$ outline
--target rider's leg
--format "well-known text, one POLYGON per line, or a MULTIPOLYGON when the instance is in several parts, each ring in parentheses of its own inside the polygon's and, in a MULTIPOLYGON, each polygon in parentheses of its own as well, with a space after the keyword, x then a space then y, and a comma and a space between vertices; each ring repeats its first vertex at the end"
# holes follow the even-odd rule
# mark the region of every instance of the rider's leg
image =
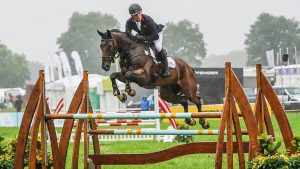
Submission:
POLYGON ((158 53, 160 59, 162 63, 163 71, 163 77, 167 77, 170 76, 170 72, 168 67, 167 54, 165 49, 162 49, 159 53, 159 55, 158 53))
POLYGON ((168 66, 167 55, 166 50, 164 50, 162 46, 163 38, 163 31, 162 31, 157 35, 159 35, 159 39, 154 41, 155 46, 156 50, 158 53, 158 59, 162 62, 163 70, 163 77, 167 77, 171 74, 170 73, 168 66))

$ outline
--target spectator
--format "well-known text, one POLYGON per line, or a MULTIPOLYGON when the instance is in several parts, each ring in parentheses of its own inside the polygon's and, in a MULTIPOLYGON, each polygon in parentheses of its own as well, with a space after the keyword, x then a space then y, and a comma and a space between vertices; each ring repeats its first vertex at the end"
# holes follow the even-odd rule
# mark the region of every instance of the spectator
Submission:
POLYGON ((21 95, 17 95, 17 100, 15 102, 15 107, 17 112, 21 112, 22 107, 22 103, 23 103, 21 95))
POLYGON ((8 95, 9 99, 9 103, 10 101, 13 105, 15 103, 15 99, 13 95, 10 93, 8 95))
POLYGON ((154 110, 154 95, 151 100, 149 102, 149 106, 150 110, 154 110))
POLYGON ((143 96, 140 106, 141 110, 144 111, 148 111, 149 109, 149 101, 147 100, 147 96, 143 96))

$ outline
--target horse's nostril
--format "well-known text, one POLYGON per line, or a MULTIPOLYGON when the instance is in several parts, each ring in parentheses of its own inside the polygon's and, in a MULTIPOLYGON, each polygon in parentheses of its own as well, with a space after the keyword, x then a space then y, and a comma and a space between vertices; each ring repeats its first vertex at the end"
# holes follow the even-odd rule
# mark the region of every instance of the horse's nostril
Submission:
POLYGON ((131 77, 131 72, 128 71, 126 72, 124 77, 129 80, 131 77))
POLYGON ((102 68, 107 71, 111 68, 110 67, 109 65, 104 65, 102 68))

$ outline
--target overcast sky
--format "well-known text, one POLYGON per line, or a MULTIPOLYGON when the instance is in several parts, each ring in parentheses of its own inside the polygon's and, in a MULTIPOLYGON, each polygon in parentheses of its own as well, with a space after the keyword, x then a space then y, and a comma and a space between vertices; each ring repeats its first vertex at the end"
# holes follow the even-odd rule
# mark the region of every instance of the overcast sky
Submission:
POLYGON ((87 13, 91 11, 97 11, 114 15, 120 23, 123 31, 126 19, 129 17, 128 10, 128 6, 134 2, 141 4, 144 12, 152 17, 156 22, 164 24, 171 21, 176 22, 183 19, 187 19, 200 25, 200 30, 204 35, 208 55, 215 54, 225 54, 233 50, 239 50, 244 49, 245 34, 248 33, 251 24, 253 24, 259 14, 263 12, 267 12, 275 16, 283 15, 288 18, 294 18, 300 22, 300 0, 228 0, 224 1, 220 0, 185 0, 181 1, 177 0, 146 0, 142 1, 122 0, 45 0, 27 0, 23 1, 11 0, 3 0, 0 4, 0 41, 6 45, 14 52, 23 53, 27 56, 28 60, 34 60, 47 63, 47 53, 54 53, 57 49, 56 40, 60 35, 68 29, 68 20, 71 16, 73 12, 78 11, 82 13, 87 13))

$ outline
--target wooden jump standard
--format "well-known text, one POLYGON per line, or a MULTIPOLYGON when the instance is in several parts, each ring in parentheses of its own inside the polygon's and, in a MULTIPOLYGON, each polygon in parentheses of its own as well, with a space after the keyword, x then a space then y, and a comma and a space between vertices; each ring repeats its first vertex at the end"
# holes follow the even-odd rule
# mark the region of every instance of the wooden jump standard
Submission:
MULTIPOLYGON (((222 114, 214 115, 196 113, 185 113, 189 116, 195 115, 207 118, 211 116, 216 116, 221 117, 220 124, 218 131, 218 142, 198 142, 179 145, 162 151, 145 154, 100 154, 100 146, 97 134, 92 135, 94 151, 94 155, 89 154, 89 147, 88 132, 100 132, 97 128, 96 123, 94 119, 78 119, 73 147, 72 160, 72 169, 78 169, 79 154, 80 136, 84 125, 84 168, 87 169, 90 164, 88 158, 92 160, 96 168, 101 168, 101 165, 145 164, 150 164, 169 160, 184 155, 200 153, 216 153, 215 166, 216 169, 222 169, 222 154, 227 152, 227 168, 233 168, 233 153, 238 153, 239 163, 239 168, 245 168, 245 160, 244 153, 248 153, 249 161, 258 154, 257 136, 266 129, 267 133, 274 136, 274 132, 272 124, 265 100, 267 99, 276 118, 279 124, 286 148, 291 148, 291 142, 293 134, 285 114, 271 86, 261 72, 260 64, 257 67, 257 82, 258 92, 254 114, 245 95, 242 87, 231 68, 230 63, 226 63, 226 67, 225 71, 226 75, 226 94, 222 114), (242 135, 245 131, 241 130, 236 105, 238 105, 247 128, 249 138, 249 142, 242 142, 242 135), (232 137, 234 133, 237 141, 233 142, 232 137), (224 142, 225 133, 227 142, 224 142)), ((51 114, 45 101, 44 80, 44 76, 43 71, 40 71, 40 75, 31 95, 28 103, 26 107, 19 132, 16 153, 15 169, 24 169, 25 149, 29 135, 31 136, 29 155, 29 168, 34 169, 36 162, 37 138, 40 126, 42 126, 42 153, 46 155, 42 156, 43 169, 46 169, 47 149, 45 138, 49 135, 50 144, 53 157, 53 165, 54 169, 61 169, 66 168, 66 158, 70 137, 75 119, 73 119, 73 114, 93 114, 88 95, 88 77, 87 72, 84 72, 83 78, 70 104, 62 130, 62 136, 59 143, 56 136, 53 120, 60 117, 51 114)), ((94 115, 83 115, 89 117, 94 115)), ((102 113, 102 117, 107 116, 102 113)), ((165 114, 166 117, 170 115, 165 114)))
MULTIPOLYGON (((111 165, 134 164, 148 164, 160 162, 184 155, 199 153, 216 153, 215 168, 222 168, 222 154, 227 151, 227 168, 233 168, 233 153, 239 153, 239 164, 240 168, 245 168, 245 160, 244 153, 249 153, 249 159, 252 159, 258 152, 257 138, 258 134, 257 125, 256 121, 249 103, 243 91, 243 89, 237 79, 230 67, 230 63, 226 63, 226 91, 225 102, 222 113, 220 126, 218 131, 219 133, 218 142, 205 142, 191 143, 174 147, 169 149, 158 152, 147 154, 111 154, 89 155, 89 158, 93 161, 95 165, 111 165), (249 142, 242 142, 242 132, 239 121, 237 110, 235 106, 235 101, 236 101, 242 113, 247 129, 249 132, 249 142), (227 135, 227 142, 224 144, 224 138, 225 132, 227 135), (235 133, 236 141, 235 143, 232 139, 233 133, 235 133)), ((89 132, 97 132, 101 134, 104 132, 111 133, 111 131, 106 131, 92 130, 89 132)), ((173 116, 179 117, 184 115, 174 113, 173 116)), ((98 118, 104 118, 104 115, 98 115, 98 118)), ((141 116, 134 116, 130 115, 132 119, 133 117, 141 118, 141 116)), ((166 115, 161 115, 168 117, 173 113, 166 115)), ((93 118, 93 116, 89 114, 89 118, 93 118)), ((192 114, 187 114, 187 116, 192 116, 192 114)), ((119 118, 125 118, 123 116, 119 118)))

